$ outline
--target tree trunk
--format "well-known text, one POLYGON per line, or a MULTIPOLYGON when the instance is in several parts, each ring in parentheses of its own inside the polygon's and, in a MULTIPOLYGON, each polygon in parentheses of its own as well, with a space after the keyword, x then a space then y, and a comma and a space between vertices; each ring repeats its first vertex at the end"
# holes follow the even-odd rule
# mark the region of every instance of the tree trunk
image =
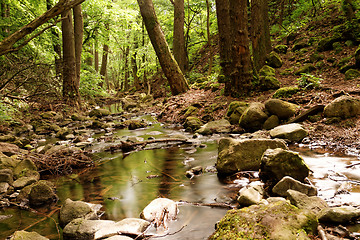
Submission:
POLYGON ((131 47, 127 46, 124 53, 124 74, 125 72, 124 81, 124 91, 128 91, 129 89, 129 68, 128 57, 130 49, 130 48, 131 47))
POLYGON ((61 15, 63 19, 62 22, 62 30, 63 52, 63 98, 66 103, 72 106, 78 106, 80 101, 79 90, 76 83, 76 76, 75 53, 75 45, 73 24, 71 11, 69 10, 61 15))
POLYGON ((241 95, 247 95, 251 88, 252 73, 251 68, 251 62, 249 46, 248 29, 247 0, 230 0, 230 21, 231 25, 233 42, 231 46, 232 50, 232 67, 230 86, 231 84, 231 95, 234 97, 238 97, 241 95))
POLYGON ((99 72, 99 57, 98 46, 98 42, 95 38, 94 55, 94 67, 96 72, 99 72))
POLYGON ((185 47, 184 26, 185 13, 184 10, 184 0, 174 0, 174 22, 173 43, 173 49, 174 57, 178 64, 182 72, 185 73, 185 72, 187 68, 187 61, 185 47))
POLYGON ((104 79, 105 79, 107 71, 107 67, 108 57, 109 46, 106 44, 104 44, 103 47, 102 63, 101 65, 100 74, 103 78, 104 79))
POLYGON ((76 85, 78 89, 80 85, 81 60, 82 49, 83 43, 83 30, 84 32, 83 25, 83 17, 82 12, 81 5, 78 5, 73 8, 74 22, 74 31, 75 43, 74 41, 75 47, 75 54, 76 74, 76 85))
POLYGON ((139 90, 141 86, 140 85, 139 77, 137 75, 138 70, 137 61, 137 56, 138 42, 136 37, 134 40, 134 51, 131 57, 131 62, 132 72, 134 80, 134 85, 136 90, 139 90))
POLYGON ((222 72, 219 78, 219 82, 225 82, 225 95, 231 95, 230 73, 231 75, 231 46, 232 42, 231 38, 230 17, 230 9, 229 0, 216 0, 216 8, 218 27, 219 36, 220 54, 220 64, 222 72))
MULTIPOLYGON (((77 5, 85 1, 86 0, 60 0, 57 4, 49 10, 20 29, 4 39, 0 43, 0 56, 10 52, 16 51, 20 49, 19 47, 13 47, 17 42, 33 32, 36 29, 51 19, 67 11, 77 5)), ((24 47, 23 43, 20 47, 24 47)), ((32 39, 31 37, 28 39, 32 39)), ((27 43, 28 41, 24 41, 27 43)))
POLYGON ((172 94, 175 95, 186 92, 189 88, 188 84, 177 63, 171 53, 162 30, 156 16, 152 0, 137 0, 148 34, 155 51, 158 58, 163 71, 169 83, 171 90, 172 94))
POLYGON ((212 72, 213 59, 212 52, 211 40, 210 31, 210 5, 209 0, 206 0, 207 12, 207 36, 209 52, 209 61, 208 76, 210 76, 212 72))
POLYGON ((266 58, 267 54, 271 51, 271 46, 269 26, 268 7, 268 0, 251 0, 251 33, 253 60, 256 71, 260 70, 265 63, 266 58))

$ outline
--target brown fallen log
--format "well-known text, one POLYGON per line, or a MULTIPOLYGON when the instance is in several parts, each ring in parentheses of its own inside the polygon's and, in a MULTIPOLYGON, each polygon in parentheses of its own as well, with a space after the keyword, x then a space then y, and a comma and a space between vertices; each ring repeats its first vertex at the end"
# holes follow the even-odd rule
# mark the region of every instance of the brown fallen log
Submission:
POLYGON ((310 116, 313 115, 315 115, 323 111, 325 106, 323 105, 317 105, 301 113, 297 116, 291 119, 288 123, 296 123, 304 121, 310 116))
POLYGON ((174 142, 174 143, 178 142, 182 144, 191 143, 190 141, 186 139, 169 138, 167 139, 158 139, 148 140, 140 142, 130 142, 122 141, 118 144, 111 146, 107 149, 105 150, 113 152, 114 151, 120 150, 124 153, 130 152, 136 150, 138 150, 145 147, 146 145, 156 143, 165 143, 174 142))

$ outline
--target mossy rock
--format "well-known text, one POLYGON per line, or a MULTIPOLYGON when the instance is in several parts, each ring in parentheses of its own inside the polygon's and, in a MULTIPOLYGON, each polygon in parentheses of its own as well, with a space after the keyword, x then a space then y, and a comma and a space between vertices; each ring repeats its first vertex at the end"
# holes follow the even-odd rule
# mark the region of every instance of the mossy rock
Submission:
POLYGON ((89 112, 89 116, 91 117, 95 117, 99 118, 110 115, 111 114, 109 110, 105 109, 104 109, 98 108, 100 109, 94 109, 89 112))
POLYGON ((44 112, 39 115, 44 119, 52 119, 55 115, 56 117, 56 112, 52 111, 47 111, 49 112, 44 112))
POLYGON ((292 49, 293 52, 294 50, 294 52, 308 47, 311 46, 307 43, 309 42, 305 42, 303 41, 301 42, 295 43, 292 49))
POLYGON ((196 116, 199 110, 197 107, 190 105, 192 106, 187 107, 186 109, 182 110, 183 114, 183 119, 185 119, 190 116, 196 116))
POLYGON ((227 117, 230 117, 234 112, 238 112, 242 114, 244 112, 241 110, 245 110, 248 106, 249 104, 245 102, 239 101, 234 101, 229 104, 228 110, 226 114, 227 117))
POLYGON ((287 87, 284 87, 279 89, 274 93, 273 98, 288 98, 297 93, 300 91, 299 87, 295 86, 291 86, 287 87))
POLYGON ((328 37, 324 38, 320 40, 316 49, 318 52, 322 52, 332 50, 333 48, 333 43, 337 41, 337 38, 331 37, 328 37))
POLYGON ((24 176, 29 176, 27 172, 36 171, 37 171, 37 169, 36 165, 32 161, 28 159, 23 159, 25 160, 20 161, 14 169, 14 174, 16 178, 18 178, 24 176))
POLYGON ((49 182, 45 181, 40 181, 31 185, 31 189, 29 193, 29 204, 36 207, 41 206, 48 204, 50 204, 57 201, 58 199, 57 195, 56 195, 52 185, 49 182))
POLYGON ((346 65, 351 61, 352 57, 353 56, 347 56, 349 57, 345 57, 339 60, 339 63, 336 65, 341 68, 342 67, 346 65))
POLYGON ((18 231, 17 231, 11 236, 10 240, 49 240, 49 239, 43 236, 42 236, 36 232, 18 231))
POLYGON ((267 57, 266 63, 271 67, 276 68, 280 68, 283 64, 283 62, 281 58, 277 53, 273 51, 273 52, 270 53, 267 57))
POLYGON ((133 130, 146 127, 147 125, 144 121, 136 120, 127 120, 123 123, 128 127, 129 130, 133 130))
POLYGON ((310 73, 315 70, 316 70, 315 66, 313 64, 309 63, 307 64, 306 64, 298 69, 299 70, 295 71, 295 75, 300 75, 302 73, 310 73))
POLYGON ((324 59, 325 58, 323 54, 315 53, 309 56, 311 57, 309 59, 311 63, 317 62, 324 59))
POLYGON ((72 113, 71 119, 74 121, 85 121, 86 119, 87 118, 83 115, 78 113, 74 113, 73 115, 72 113))
POLYGON ((288 46, 286 45, 278 45, 274 47, 274 51, 279 54, 286 54, 288 49, 288 46))
POLYGON ((265 102, 265 106, 266 110, 270 112, 273 115, 275 115, 279 117, 279 119, 288 119, 293 116, 294 116, 296 112, 299 107, 298 105, 288 102, 277 99, 270 99, 265 102))
POLYGON ((263 127, 265 130, 270 130, 278 126, 280 122, 279 117, 275 115, 272 115, 264 122, 263 127))
POLYGON ((316 215, 305 210, 301 210, 285 201, 277 201, 267 205, 259 204, 237 210, 229 210, 223 219, 217 224, 217 228, 214 234, 208 239, 213 240, 229 240, 268 239, 284 240, 295 239, 311 239, 306 235, 311 234, 315 234, 318 224, 316 215))
POLYGON ((345 74, 345 78, 346 80, 350 80, 355 79, 360 77, 360 71, 355 69, 350 69, 346 71, 345 74))
POLYGON ((333 45, 333 49, 334 49, 336 54, 340 53, 342 50, 342 46, 340 42, 334 42, 333 45))
POLYGON ((263 124, 269 116, 265 113, 265 105, 261 103, 257 102, 253 102, 249 106, 242 115, 239 120, 239 122, 240 126, 249 131, 256 131, 262 129, 263 124))
POLYGON ((196 117, 190 116, 188 117, 187 117, 184 124, 184 128, 188 131, 195 131, 199 129, 203 125, 202 121, 198 118, 196 117))
POLYGON ((344 119, 356 116, 360 114, 360 100, 356 98, 349 96, 344 95, 338 98, 337 98, 329 104, 324 108, 324 115, 328 118, 342 118, 344 119))
POLYGON ((272 76, 261 76, 260 79, 260 88, 263 90, 279 89, 281 84, 281 83, 276 77, 272 76))
POLYGON ((63 140, 66 140, 66 137, 67 135, 72 133, 72 130, 66 127, 63 127, 65 128, 61 128, 56 134, 56 137, 63 140))
POLYGON ((259 75, 262 76, 275 76, 275 70, 274 68, 267 65, 264 65, 259 71, 259 75))

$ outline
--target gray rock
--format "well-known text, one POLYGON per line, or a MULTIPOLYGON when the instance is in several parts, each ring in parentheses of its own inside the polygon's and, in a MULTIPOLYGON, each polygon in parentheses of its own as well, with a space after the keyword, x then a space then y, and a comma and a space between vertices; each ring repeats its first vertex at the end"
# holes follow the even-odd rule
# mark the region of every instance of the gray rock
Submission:
POLYGON ((270 130, 278 126, 280 121, 279 122, 279 118, 276 115, 272 115, 264 122, 263 127, 266 130, 270 130))
POLYGON ((10 240, 48 240, 48 238, 42 236, 36 232, 18 231, 17 231, 11 236, 10 240))
POLYGON ((140 215, 141 218, 150 222, 153 222, 155 226, 159 226, 163 224, 165 225, 167 224, 166 220, 175 220, 177 216, 178 212, 178 210, 177 203, 172 200, 165 198, 159 198, 155 199, 144 208, 140 215))
POLYGON ((287 176, 283 178, 273 187, 272 192, 280 196, 286 197, 287 195, 287 190, 291 189, 305 194, 308 196, 316 196, 317 194, 317 189, 313 186, 307 184, 301 183, 302 182, 296 180, 291 177, 287 176))
POLYGON ((264 122, 268 119, 268 115, 264 112, 265 110, 265 105, 261 103, 251 103, 249 106, 242 115, 239 121, 240 126, 249 131, 256 131, 262 129, 264 122))
POLYGON ((5 182, 0 182, 0 194, 6 193, 10 186, 9 183, 5 182))
POLYGON ((343 224, 348 223, 353 220, 360 218, 360 209, 355 208, 350 206, 342 206, 344 207, 340 207, 328 208, 324 209, 320 212, 318 217, 320 222, 329 222, 339 224, 343 224))
POLYGON ((101 206, 100 204, 94 204, 88 203, 81 201, 73 201, 70 199, 66 199, 60 210, 59 221, 61 227, 65 226, 73 220, 79 218, 81 218, 91 220, 97 220, 98 218, 97 212, 100 210, 101 206))
POLYGON ((99 229, 95 234, 95 239, 102 239, 106 237, 111 237, 120 233, 122 234, 131 235, 140 235, 150 226, 150 222, 147 221, 142 219, 136 218, 127 218, 115 223, 114 225, 99 229))
POLYGON ((227 133, 231 131, 231 125, 229 121, 225 119, 222 119, 220 120, 209 122, 204 125, 198 130, 196 132, 203 135, 208 135, 214 133, 227 133))
POLYGON ((106 240, 133 240, 133 238, 127 236, 121 235, 117 235, 115 236, 111 236, 113 237, 106 238, 106 240))
POLYGON ((310 210, 316 214, 320 213, 323 209, 325 209, 329 208, 329 207, 325 200, 322 199, 316 196, 309 197, 307 195, 294 190, 289 190, 287 191, 288 195, 288 198, 292 204, 300 209, 310 210))
POLYGON ((63 230, 63 239, 66 240, 94 240, 95 238, 95 233, 101 229, 110 228, 112 228, 115 224, 115 222, 110 220, 88 220, 80 218, 72 220, 69 224, 67 224, 63 230))
POLYGON ((270 131, 270 136, 273 138, 277 138, 286 139, 292 142, 298 142, 300 141, 308 135, 307 131, 301 125, 297 123, 293 123, 289 124, 283 125, 276 127, 270 131))
POLYGON ((339 117, 344 119, 352 117, 360 114, 360 100, 350 96, 344 95, 337 98, 325 107, 324 111, 324 115, 329 118, 334 117, 339 117))
POLYGON ((293 206, 286 201, 277 201, 267 205, 261 204, 248 207, 237 210, 232 210, 228 211, 224 218, 217 224, 217 229, 213 235, 209 238, 210 240, 223 239, 274 239, 279 240, 302 239, 311 239, 306 235, 315 233, 318 225, 316 215, 308 212, 308 211, 299 209, 293 206))
POLYGON ((277 140, 267 139, 252 139, 238 140, 230 138, 224 138, 219 141, 218 152, 218 156, 216 166, 219 174, 232 174, 241 171, 254 170, 256 171, 260 169, 261 159, 262 156, 265 151, 270 148, 279 148, 288 149, 284 141, 276 139, 277 140))
POLYGON ((266 110, 270 112, 270 113, 279 117, 279 119, 288 119, 294 115, 299 107, 298 105, 277 99, 270 99, 265 102, 265 106, 266 110))
POLYGON ((9 143, 1 142, 0 143, 0 152, 1 152, 6 155, 9 156, 18 154, 20 152, 20 148, 17 145, 9 143))
POLYGON ((299 181, 304 182, 305 178, 309 176, 309 168, 305 163, 302 157, 297 153, 279 148, 274 149, 267 149, 264 153, 261 159, 261 166, 259 175, 262 181, 272 186, 273 186, 285 176, 289 176, 299 181))
POLYGON ((265 193, 263 187, 260 185, 251 185, 251 184, 239 190, 239 196, 237 200, 240 205, 246 207, 251 205, 258 204, 263 200, 264 194, 265 193))
POLYGON ((10 169, 0 169, 0 182, 6 182, 12 184, 13 182, 13 171, 10 169))
POLYGON ((38 181, 40 179, 36 179, 35 177, 22 177, 18 178, 15 182, 14 180, 13 187, 16 189, 21 189, 38 181))

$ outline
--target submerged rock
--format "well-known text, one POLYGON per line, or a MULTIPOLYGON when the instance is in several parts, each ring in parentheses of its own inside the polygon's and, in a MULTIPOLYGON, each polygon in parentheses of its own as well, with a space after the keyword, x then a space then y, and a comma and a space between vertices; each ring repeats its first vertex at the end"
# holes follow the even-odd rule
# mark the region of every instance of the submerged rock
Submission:
POLYGON ((279 240, 302 239, 311 239, 306 235, 316 233, 317 224, 318 226, 316 215, 297 208, 285 201, 277 201, 266 205, 262 204, 258 205, 253 205, 249 207, 238 210, 232 210, 228 211, 224 218, 217 224, 217 228, 214 234, 209 239, 213 240, 218 239, 236 239, 240 240, 257 239, 274 239, 279 240))
POLYGON ((153 223, 154 223, 155 227, 160 227, 158 226, 164 225, 166 228, 167 221, 176 219, 178 212, 178 210, 177 203, 172 200, 165 198, 156 198, 158 199, 154 199, 151 203, 147 205, 141 213, 140 216, 141 218, 153 223))
POLYGON ((256 171, 260 169, 261 158, 263 154, 267 149, 272 148, 280 148, 287 149, 286 145, 283 140, 261 139, 254 139, 238 140, 230 138, 224 138, 219 141, 218 152, 218 156, 217 160, 216 167, 219 173, 226 175, 235 173, 241 171, 254 170, 256 171))
POLYGON ((287 190, 292 189, 290 190, 295 190, 302 193, 306 194, 308 196, 316 196, 317 194, 317 189, 314 187, 310 185, 302 183, 301 182, 296 180, 291 177, 287 176, 283 178, 273 187, 272 192, 280 196, 286 197, 288 194, 287 195, 287 190))
POLYGON ((324 115, 329 118, 334 117, 339 117, 344 119, 348 118, 353 117, 360 114, 360 100, 350 96, 344 95, 337 98, 325 107, 324 111, 324 115))
POLYGON ((94 204, 88 203, 81 201, 73 201, 70 199, 66 199, 60 210, 59 221, 61 227, 63 227, 69 223, 73 220, 79 218, 94 220, 98 219, 98 217, 97 212, 100 210, 101 206, 100 204, 94 204))
POLYGON ((261 166, 259 175, 262 181, 263 181, 271 186, 273 186, 278 182, 285 176, 289 176, 299 181, 304 182, 305 178, 308 177, 310 171, 308 167, 305 163, 302 157, 297 153, 279 148, 274 149, 267 149, 264 153, 261 159, 261 166))
POLYGON ((277 138, 286 139, 292 142, 298 142, 305 138, 307 135, 308 134, 306 130, 300 124, 296 123, 293 123, 289 124, 283 125, 276 127, 270 131, 270 136, 273 138, 277 138))
POLYGON ((324 222, 329 222, 339 224, 349 223, 351 221, 360 218, 360 209, 355 208, 350 206, 342 206, 344 207, 339 207, 329 208, 323 209, 319 214, 319 221, 324 222))
POLYGON ((48 238, 42 236, 36 232, 18 231, 17 231, 11 236, 10 240, 48 240, 48 238))

